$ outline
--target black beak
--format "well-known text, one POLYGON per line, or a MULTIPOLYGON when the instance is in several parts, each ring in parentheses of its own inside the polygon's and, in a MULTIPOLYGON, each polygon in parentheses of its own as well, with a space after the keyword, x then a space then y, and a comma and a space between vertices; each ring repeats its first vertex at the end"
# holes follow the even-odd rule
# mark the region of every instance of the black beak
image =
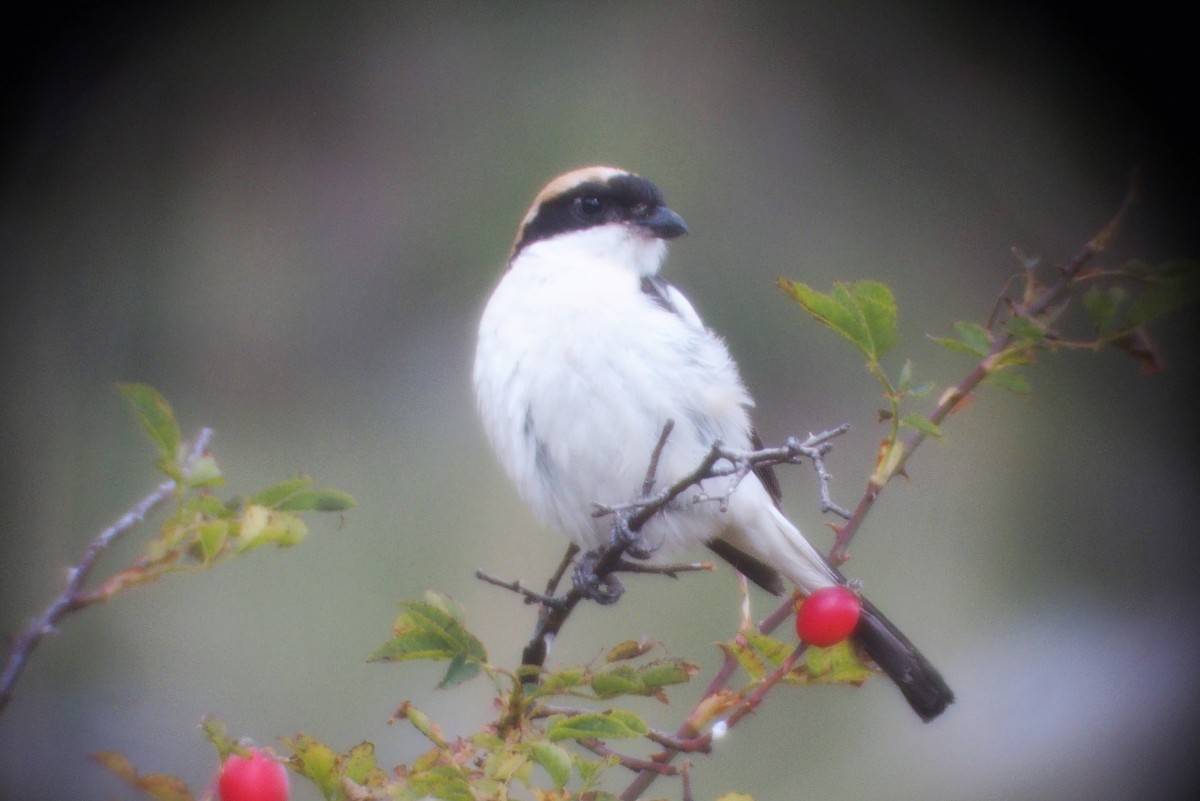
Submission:
POLYGON ((673 239, 688 232, 688 228, 683 218, 666 206, 657 206, 649 210, 646 215, 637 221, 638 225, 650 231, 657 237, 663 239, 673 239))

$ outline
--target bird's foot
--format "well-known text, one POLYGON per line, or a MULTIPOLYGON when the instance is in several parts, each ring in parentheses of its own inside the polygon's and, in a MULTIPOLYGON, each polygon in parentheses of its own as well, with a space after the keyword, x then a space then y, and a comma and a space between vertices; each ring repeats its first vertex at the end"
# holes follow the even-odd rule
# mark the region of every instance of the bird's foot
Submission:
POLYGON ((573 572, 572 578, 574 587, 584 596, 602 605, 610 605, 616 603, 625 591, 623 585, 617 577, 611 573, 602 577, 597 575, 594 568, 598 556, 595 552, 586 554, 580 558, 573 572))

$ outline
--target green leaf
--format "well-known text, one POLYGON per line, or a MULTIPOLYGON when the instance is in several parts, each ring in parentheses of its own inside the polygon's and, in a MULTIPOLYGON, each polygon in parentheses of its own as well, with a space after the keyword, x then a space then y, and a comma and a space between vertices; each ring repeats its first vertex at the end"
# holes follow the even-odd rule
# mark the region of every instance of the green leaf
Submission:
POLYGON ((872 281, 861 281, 852 283, 836 282, 831 292, 827 294, 815 290, 805 284, 779 278, 779 286, 791 296, 810 315, 848 340, 874 365, 896 342, 897 307, 890 289, 883 283, 872 281))
POLYGON ((1010 319, 1005 323, 1005 330, 1018 340, 1021 350, 1029 346, 1043 344, 1046 338, 1046 332, 1033 321, 1025 317, 1018 316, 1010 319))
POLYGON ((582 739, 593 738, 602 740, 615 739, 625 739, 643 736, 648 730, 646 723, 638 716, 631 712, 616 709, 598 713, 584 713, 561 718, 553 718, 547 728, 547 736, 553 742, 569 739, 582 739))
POLYGON ((476 677, 481 671, 481 663, 474 659, 470 659, 463 653, 459 653, 452 658, 442 679, 438 686, 445 688, 453 687, 466 682, 476 677))
POLYGON ((350 495, 339 490, 327 489, 302 490, 288 497, 277 504, 275 508, 283 511, 302 512, 306 511, 329 512, 345 511, 355 506, 355 499, 350 495))
POLYGON ((656 640, 641 639, 643 640, 627 640, 612 647, 604 657, 607 662, 614 662, 633 659, 642 656, 658 644, 656 640))
POLYGON ((325 798, 332 799, 340 790, 341 781, 338 768, 339 756, 333 749, 310 736, 301 734, 294 738, 283 740, 284 744, 293 751, 292 766, 316 785, 325 798))
POLYGON ((170 406, 162 395, 147 385, 135 383, 123 383, 118 385, 119 390, 132 407, 142 425, 156 446, 162 459, 169 464, 174 464, 178 458, 181 439, 180 429, 170 406))
POLYGON ((1083 298, 1083 304, 1094 324, 1098 333, 1102 334, 1109 330, 1113 323, 1117 310, 1124 301, 1128 293, 1121 287, 1111 287, 1106 289, 1093 285, 1085 294, 1083 298))
POLYGON ((665 659, 648 664, 639 670, 642 681, 648 690, 654 691, 666 686, 688 682, 698 671, 698 666, 679 659, 665 659))
POLYGON ((901 424, 915 429, 927 435, 941 438, 942 434, 941 428, 924 417, 916 414, 908 414, 903 416, 900 420, 901 424))
POLYGON ((990 336, 986 329, 976 323, 964 321, 957 321, 952 325, 958 335, 959 339, 969 352, 982 357, 988 355, 992 345, 990 336))
POLYGON ((222 520, 203 523, 198 529, 197 540, 200 546, 203 559, 205 563, 210 562, 216 555, 220 553, 228 538, 230 531, 230 522, 222 520))
POLYGON ((743 670, 755 681, 761 680, 767 673, 769 668, 757 651, 752 647, 741 643, 736 641, 718 643, 719 647, 727 654, 733 656, 743 670))
POLYGON ((1195 262, 1184 260, 1172 260, 1158 266, 1149 276, 1150 286, 1133 302, 1128 315, 1129 324, 1134 327, 1140 326, 1200 300, 1200 266, 1195 262))
POLYGON ((395 636, 381 647, 370 657, 370 661, 402 661, 418 659, 450 661, 449 667, 439 687, 451 687, 473 678, 487 659, 486 651, 481 641, 464 626, 462 608, 446 596, 428 592, 424 600, 406 602, 393 625, 395 636))
POLYGON ((309 477, 300 476, 283 481, 261 491, 251 498, 250 503, 270 508, 275 508, 287 498, 310 485, 312 481, 309 477))
POLYGON ((308 530, 306 524, 298 517, 290 513, 275 511, 253 503, 244 509, 240 520, 239 543, 236 550, 240 554, 266 544, 273 543, 281 547, 297 544, 307 536, 308 530))
POLYGON ((577 688, 587 683, 587 673, 580 667, 571 667, 560 671, 544 674, 540 682, 532 692, 537 696, 557 694, 577 688))
POLYGON ((805 654, 809 682, 816 684, 847 684, 858 686, 865 682, 871 671, 859 660, 848 640, 826 648, 809 648, 805 654))
POLYGON ((792 652, 795 648, 794 644, 789 644, 752 629, 742 632, 748 642, 774 666, 779 666, 792 652))
POLYGON ((352 747, 343 760, 343 775, 360 785, 368 787, 380 787, 386 780, 386 774, 378 768, 374 744, 369 742, 364 742, 352 747))
POLYGON ((988 383, 1017 394, 1029 394, 1033 391, 1030 383, 1020 374, 1012 370, 996 370, 988 373, 985 379, 988 383))
POLYGON ((604 672, 595 674, 592 678, 591 686, 596 696, 603 699, 628 694, 646 694, 645 686, 637 669, 632 666, 622 664, 604 672))
POLYGON ((193 520, 198 519, 206 521, 223 520, 232 520, 236 517, 226 505, 213 495, 209 494, 199 494, 185 497, 179 517, 182 520, 193 520))
POLYGON ((221 761, 237 750, 238 746, 237 741, 228 736, 226 725, 223 720, 207 714, 201 721, 201 728, 205 737, 217 750, 221 761))
POLYGON ((440 728, 423 712, 409 702, 405 700, 398 711, 396 717, 404 717, 422 734, 439 748, 446 748, 447 744, 440 728))
POLYGON ((217 487, 224 484, 224 478, 214 458, 206 454, 199 457, 192 463, 184 481, 185 486, 192 489, 217 487))
POLYGON ((948 337, 941 337, 929 335, 929 339, 940 346, 950 350, 974 356, 984 356, 987 354, 981 354, 960 340, 948 337))
POLYGON ((417 794, 413 798, 429 797, 445 801, 476 801, 476 796, 473 792, 469 781, 457 767, 443 765, 412 775, 408 779, 408 788, 417 794))
POLYGON ((570 778, 572 763, 572 758, 570 753, 560 746, 547 742, 534 742, 531 747, 531 754, 535 762, 545 769, 557 789, 562 789, 570 778))
POLYGON ((117 752, 102 751, 92 754, 92 758, 104 767, 124 780, 132 786, 145 793, 157 801, 193 801, 193 797, 183 780, 173 775, 157 773, 139 775, 127 758, 117 752))

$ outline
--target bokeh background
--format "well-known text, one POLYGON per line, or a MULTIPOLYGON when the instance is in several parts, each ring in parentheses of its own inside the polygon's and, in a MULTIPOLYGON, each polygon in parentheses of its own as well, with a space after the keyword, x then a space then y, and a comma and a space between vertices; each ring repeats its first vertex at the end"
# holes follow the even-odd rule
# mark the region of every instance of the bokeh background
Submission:
MULTIPOLYGON (((802 316, 772 285, 779 274, 827 288, 836 278, 886 280, 900 302, 902 342, 887 367, 912 357, 918 378, 956 381, 968 363, 927 342, 959 319, 983 319, 1015 265, 1013 245, 1055 264, 1072 256, 1116 209, 1135 163, 1145 169, 1145 193, 1112 258, 1200 255, 1196 221, 1195 79, 1183 23, 1153 1, 1109 18, 1015 5, 857 2, 833 4, 618 3, 109 5, 87 12, 45 9, 4 34, 8 74, 0 185, 3 394, 0 403, 0 630, 14 631, 54 596, 88 540, 155 484, 151 448, 112 388, 116 381, 147 381, 171 399, 186 430, 215 427, 214 452, 236 492, 304 472, 359 499, 342 524, 322 519, 300 549, 258 553, 210 573, 178 576, 73 617, 37 651, 0 726, 0 796, 20 799, 133 797, 86 757, 100 748, 126 752, 142 770, 178 773, 202 791, 215 766, 195 724, 208 712, 262 743, 303 730, 342 749, 369 738, 387 766, 414 758, 423 741, 386 720, 399 701, 410 697, 454 734, 472 731, 490 713, 484 681, 453 693, 434 691, 436 667, 366 664, 402 601, 434 586, 461 600, 497 662, 512 664, 531 627, 532 610, 472 577, 476 567, 539 583, 561 554, 561 543, 533 523, 484 447, 468 384, 475 321, 531 197, 555 173, 587 163, 616 163, 654 178, 693 230, 674 245, 668 271, 741 360, 768 441, 851 421, 830 463, 844 503, 861 491, 877 439, 875 387, 850 348, 802 316)), ((961 699, 942 720, 922 726, 888 684, 782 693, 696 767, 697 798, 739 789, 763 799, 1105 799, 1182 797, 1195 778, 1197 680, 1195 342, 1188 314, 1156 329, 1169 371, 1145 378, 1120 354, 1057 354, 1031 369, 1032 398, 986 391, 884 496, 856 543, 848 569, 941 667, 961 699)), ((634 579, 617 609, 583 609, 555 647, 558 662, 590 659, 606 644, 647 634, 707 668, 738 620, 736 582, 728 571, 676 581, 634 579)), ((823 542, 812 479, 802 468, 784 476, 790 511, 823 542)), ((700 687, 642 710, 671 729, 700 687)), ((137 553, 137 533, 101 562, 101 575, 137 553)))

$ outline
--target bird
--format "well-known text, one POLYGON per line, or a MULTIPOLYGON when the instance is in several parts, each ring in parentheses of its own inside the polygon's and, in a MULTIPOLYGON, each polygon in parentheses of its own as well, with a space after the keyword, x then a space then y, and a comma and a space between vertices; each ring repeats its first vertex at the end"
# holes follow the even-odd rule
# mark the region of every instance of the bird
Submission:
MULTIPOLYGON (((586 552, 610 543, 612 523, 593 513, 598 506, 621 504, 640 497, 650 455, 669 420, 674 426, 658 454, 656 478, 664 487, 694 471, 717 441, 732 450, 751 450, 761 444, 750 417, 754 402, 723 339, 704 325, 688 298, 660 275, 669 242, 685 234, 689 227, 651 180, 615 166, 587 166, 555 177, 538 193, 519 226, 507 264, 480 317, 472 380, 483 430, 502 467, 536 517, 586 552)), ((689 502, 682 498, 644 524, 639 534, 647 550, 662 555, 703 544, 756 584, 779 596, 790 583, 803 594, 849 582, 783 514, 777 478, 767 468, 741 477, 717 476, 701 481, 701 494, 724 502, 689 502)), ((941 714, 955 697, 940 673, 872 603, 865 598, 852 640, 894 682, 919 718, 929 721, 941 714)))

